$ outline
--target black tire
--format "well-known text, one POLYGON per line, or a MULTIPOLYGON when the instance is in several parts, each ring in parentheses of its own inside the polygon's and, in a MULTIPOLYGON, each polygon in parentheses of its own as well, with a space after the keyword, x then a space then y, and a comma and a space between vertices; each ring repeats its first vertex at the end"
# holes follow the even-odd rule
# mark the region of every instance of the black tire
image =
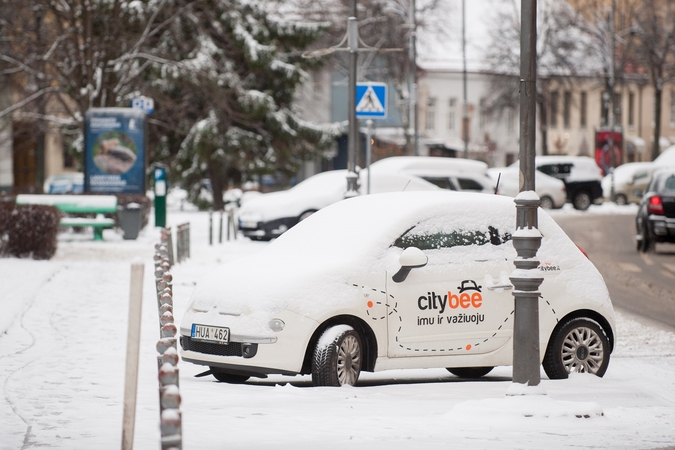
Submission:
POLYGON ((550 379, 566 379, 571 372, 590 373, 602 377, 605 373, 609 364, 610 356, 610 349, 609 340, 605 332, 597 322, 584 318, 575 318, 566 322, 555 330, 549 341, 542 366, 550 379))
POLYGON ((354 329, 346 329, 337 331, 335 326, 328 329, 323 333, 337 333, 334 339, 327 345, 321 345, 321 337, 314 351, 312 363, 312 382, 314 386, 330 386, 355 385, 360 374, 362 362, 362 339, 354 329))
POLYGON ((213 373, 212 374, 219 382, 223 382, 231 384, 241 384, 247 381, 251 377, 244 375, 232 374, 230 373, 213 371, 215 369, 212 369, 213 373))
POLYGON ((574 197, 573 201, 573 205, 575 209, 584 211, 588 209, 592 203, 592 199, 590 195, 587 191, 579 191, 574 197))
POLYGON ((644 253, 650 252, 650 251, 654 249, 654 243, 650 236, 650 234, 647 228, 643 224, 641 244, 641 246, 640 250, 644 253))
POLYGON ((463 378, 475 379, 480 378, 488 374, 494 367, 466 367, 464 368, 446 368, 449 372, 458 377, 463 378))
POLYGON ((298 222, 300 222, 306 219, 316 212, 315 210, 310 210, 302 213, 298 218, 298 222))
POLYGON ((553 201, 551 197, 547 196, 543 196, 540 200, 540 207, 544 209, 554 209, 555 206, 553 201))
POLYGON ((629 202, 627 202, 627 197, 623 194, 617 194, 615 197, 615 204, 621 206, 625 205, 629 202))

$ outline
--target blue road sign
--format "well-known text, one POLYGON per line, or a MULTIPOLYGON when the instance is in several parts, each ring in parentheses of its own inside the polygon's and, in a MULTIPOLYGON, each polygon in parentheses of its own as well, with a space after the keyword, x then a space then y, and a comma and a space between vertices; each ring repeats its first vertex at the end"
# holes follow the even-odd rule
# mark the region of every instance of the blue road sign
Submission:
POLYGON ((382 119, 387 117, 387 85, 383 83, 368 82, 370 83, 357 83, 356 90, 356 118, 382 119))

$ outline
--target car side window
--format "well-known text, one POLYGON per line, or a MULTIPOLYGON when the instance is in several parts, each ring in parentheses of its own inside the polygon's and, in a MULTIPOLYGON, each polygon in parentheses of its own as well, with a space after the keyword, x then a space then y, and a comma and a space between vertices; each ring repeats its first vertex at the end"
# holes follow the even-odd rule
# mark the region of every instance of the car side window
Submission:
POLYGON ((422 178, 431 183, 443 189, 453 190, 457 190, 455 188, 447 177, 422 177, 422 178))
POLYGON ((447 232, 428 232, 417 229, 420 227, 413 227, 401 236, 394 242, 393 246, 404 249, 410 247, 416 247, 422 250, 435 250, 460 246, 483 245, 490 243, 492 245, 500 245, 512 239, 511 233, 505 233, 501 236, 495 227, 488 227, 487 231, 477 230, 454 230, 447 232))
POLYGON ((670 175, 666 180, 664 186, 664 191, 673 192, 675 192, 675 175, 670 175))
POLYGON ((457 180, 462 190, 477 191, 481 191, 483 190, 483 186, 475 180, 467 178, 462 178, 458 177, 457 180))

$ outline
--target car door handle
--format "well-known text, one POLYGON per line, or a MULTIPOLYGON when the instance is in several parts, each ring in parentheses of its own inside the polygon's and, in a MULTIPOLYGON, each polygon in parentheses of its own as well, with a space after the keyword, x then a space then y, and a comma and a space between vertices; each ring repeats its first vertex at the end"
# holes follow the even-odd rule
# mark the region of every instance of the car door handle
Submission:
POLYGON ((513 285, 511 284, 503 284, 501 285, 496 285, 488 286, 488 289, 491 290, 500 289, 504 289, 508 290, 513 289, 513 285))

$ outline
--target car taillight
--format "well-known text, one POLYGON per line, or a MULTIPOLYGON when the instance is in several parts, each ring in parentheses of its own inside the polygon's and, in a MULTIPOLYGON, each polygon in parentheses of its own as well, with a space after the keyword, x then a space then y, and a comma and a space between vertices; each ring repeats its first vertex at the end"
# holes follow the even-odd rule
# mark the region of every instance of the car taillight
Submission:
POLYGON ((652 214, 664 214, 664 210, 662 200, 660 196, 652 196, 649 200, 648 211, 652 214))
POLYGON ((591 259, 588 256, 588 254, 581 247, 577 245, 577 247, 586 258, 591 259))

